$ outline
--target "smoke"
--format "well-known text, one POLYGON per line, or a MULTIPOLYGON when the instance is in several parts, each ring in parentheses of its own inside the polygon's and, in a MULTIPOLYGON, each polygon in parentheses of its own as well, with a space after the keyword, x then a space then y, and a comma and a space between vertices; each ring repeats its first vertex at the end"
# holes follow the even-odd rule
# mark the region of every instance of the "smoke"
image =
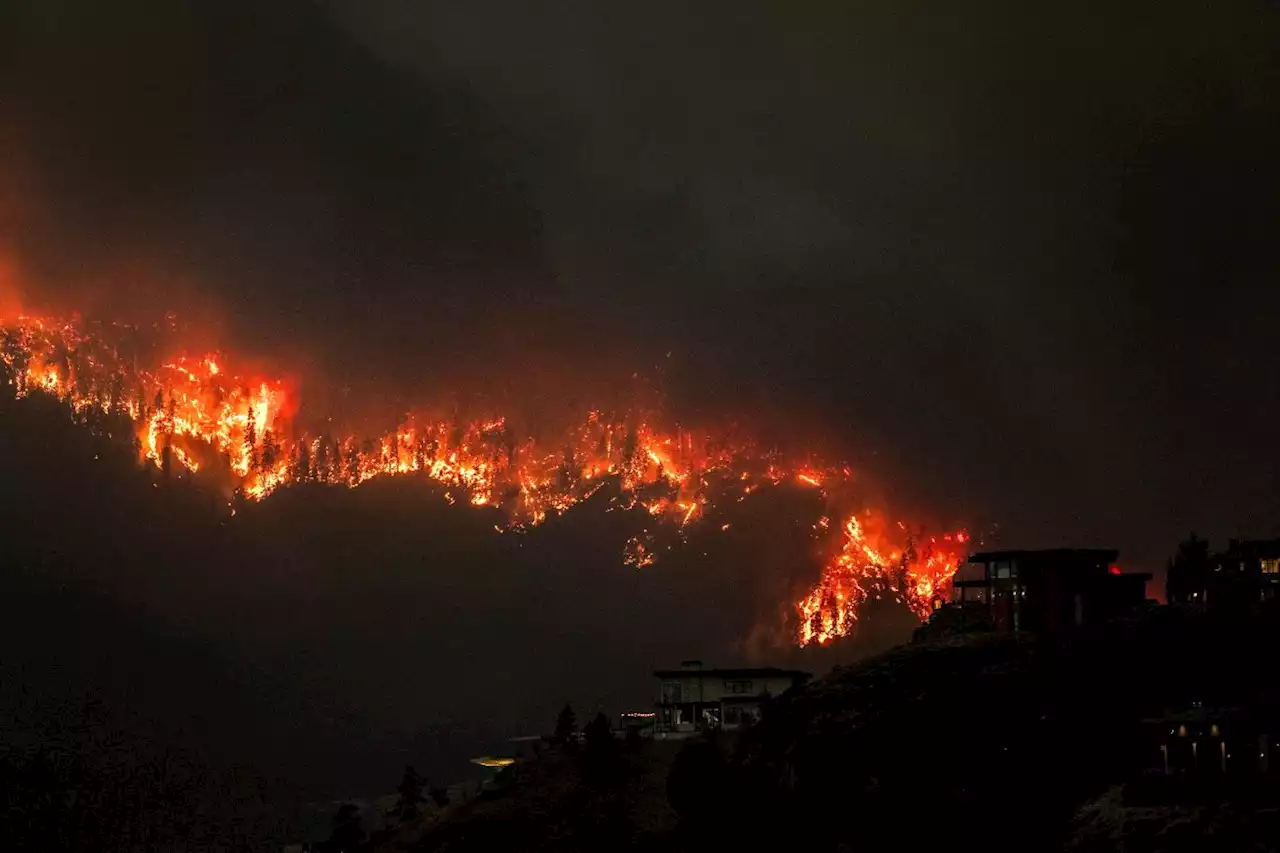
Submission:
POLYGON ((8 251, 0 248, 0 317, 13 317, 22 313, 22 298, 19 284, 20 280, 20 273, 16 258, 8 251))
MULTIPOLYGON (((23 309, 127 320, 203 347, 261 358, 245 372, 295 372, 304 417, 377 427, 415 407, 521 413, 521 433, 549 431, 586 408, 659 391, 680 424, 739 422, 742 430, 853 462, 865 499, 950 526, 1000 520, 1012 545, 1119 545, 1133 569, 1158 569, 1168 545, 1189 526, 1214 536, 1271 531, 1275 351, 1277 180, 1275 19, 1252 6, 1065 4, 1048 10, 995 1, 944 14, 922 4, 608 3, 548 8, 521 3, 223 2, 44 0, 0 9, 0 317, 23 309)), ((723 537, 714 523, 645 573, 624 574, 610 515, 598 520, 610 543, 551 530, 519 569, 516 592, 456 551, 438 552, 436 578, 471 572, 477 589, 370 582, 346 634, 324 646, 354 672, 341 641, 372 629, 381 600, 454 619, 454 599, 484 613, 487 583, 502 592, 491 619, 453 621, 413 649, 464 657, 592 625, 575 643, 564 640, 552 692, 645 681, 644 661, 629 660, 626 680, 582 648, 623 647, 629 633, 660 636, 654 655, 776 658, 781 606, 812 580, 819 559, 804 527, 738 523, 723 537)), ((273 606, 293 616, 298 601, 286 595, 252 607, 253 643, 274 647, 285 670, 359 581, 347 575, 290 643, 271 632, 273 606)), ((325 555, 297 521, 301 545, 246 550, 245 560, 294 566, 298 594, 325 555)), ((382 548, 396 500, 349 495, 382 548)), ((862 643, 903 635, 895 614, 869 619, 862 643)), ((342 559, 360 568, 375 560, 353 548, 342 559)), ((389 654, 387 634, 360 652, 389 654)), ((805 515, 781 502, 770 519, 805 515)), ((441 712, 424 700, 405 715, 441 712)), ((400 552, 406 576, 423 567, 400 552)))

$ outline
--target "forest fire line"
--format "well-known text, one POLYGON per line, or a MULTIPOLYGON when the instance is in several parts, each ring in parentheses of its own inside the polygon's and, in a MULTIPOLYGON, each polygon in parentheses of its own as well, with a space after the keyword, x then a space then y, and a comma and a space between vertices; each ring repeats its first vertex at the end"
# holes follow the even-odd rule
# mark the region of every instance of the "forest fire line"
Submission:
MULTIPOLYGON (((680 532, 706 518, 710 506, 744 500, 760 488, 789 484, 819 491, 831 506, 850 492, 851 469, 816 464, 809 457, 800 465, 749 443, 656 426, 656 419, 632 412, 617 417, 596 410, 553 442, 517 436, 505 418, 453 419, 404 418, 396 428, 375 436, 312 434, 295 429, 296 396, 281 380, 235 376, 222 356, 177 357, 154 369, 136 364, 101 332, 89 333, 79 322, 26 317, 0 324, 0 354, 16 397, 42 392, 63 401, 82 422, 124 416, 131 422, 141 460, 164 470, 221 471, 245 500, 263 500, 285 485, 310 482, 355 487, 375 477, 419 473, 449 487, 448 501, 458 489, 474 507, 493 506, 505 515, 505 530, 525 530, 590 498, 609 480, 617 483, 625 509, 638 507, 680 532)), ((910 533, 905 525, 868 524, 877 517, 864 508, 844 510, 839 549, 824 565, 819 582, 793 605, 795 642, 825 644, 854 632, 860 606, 871 597, 893 597, 924 619, 962 561, 967 537, 963 532, 928 538, 910 533)), ((624 563, 641 568, 655 561, 653 535, 647 531, 624 544, 624 563)), ((825 515, 813 525, 816 532, 835 527, 825 515)))

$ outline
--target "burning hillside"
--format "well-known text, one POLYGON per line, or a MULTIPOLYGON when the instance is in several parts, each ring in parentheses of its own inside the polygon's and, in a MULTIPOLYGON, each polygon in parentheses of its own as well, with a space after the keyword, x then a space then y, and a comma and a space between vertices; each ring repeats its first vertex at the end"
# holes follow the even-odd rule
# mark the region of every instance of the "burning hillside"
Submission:
POLYGON ((236 374, 234 360, 223 355, 178 355, 153 363, 126 343, 128 328, 27 317, 3 324, 0 354, 16 397, 45 393, 66 403, 80 423, 112 433, 128 428, 143 462, 175 475, 185 472, 229 485, 232 514, 238 501, 259 501, 292 484, 313 483, 355 487, 375 477, 418 473, 441 483, 447 500, 498 508, 505 520, 504 530, 521 531, 568 511, 610 484, 621 508, 650 514, 656 524, 625 543, 623 561, 640 569, 654 561, 657 536, 682 532, 702 522, 711 506, 746 501, 759 490, 789 484, 819 492, 828 510, 812 522, 816 537, 836 540, 817 584, 794 603, 794 638, 799 645, 824 644, 853 632, 861 605, 870 597, 897 599, 923 619, 948 585, 964 553, 965 533, 929 537, 857 504, 850 468, 794 459, 737 436, 662 425, 656 413, 637 410, 614 412, 594 410, 554 440, 518 433, 507 418, 497 414, 477 418, 408 416, 383 434, 357 435, 308 430, 299 420, 297 391, 281 379, 236 374))

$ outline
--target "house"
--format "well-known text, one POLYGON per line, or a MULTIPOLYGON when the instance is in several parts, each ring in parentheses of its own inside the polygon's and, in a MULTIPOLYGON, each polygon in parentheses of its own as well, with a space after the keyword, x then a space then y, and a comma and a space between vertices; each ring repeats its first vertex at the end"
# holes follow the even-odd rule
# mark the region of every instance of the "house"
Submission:
POLYGON ((679 669, 654 671, 659 683, 655 725, 658 735, 696 731, 703 728, 735 729, 748 725, 759 719, 761 704, 770 697, 779 695, 791 688, 805 683, 812 677, 810 673, 769 667, 720 669, 704 667, 701 661, 685 661, 679 669))
POLYGON ((1271 601, 1280 596, 1280 539, 1262 540, 1248 540, 1230 539, 1226 550, 1211 556, 1204 589, 1201 596, 1207 606, 1215 610, 1246 609, 1259 603, 1271 601))
POLYGON ((972 555, 954 578, 950 610, 969 615, 978 614, 995 630, 1053 633, 1107 620, 1133 612, 1145 602, 1145 588, 1151 574, 1122 572, 1116 564, 1119 551, 1104 549, 1051 549, 980 552, 972 555))
POLYGON ((1167 776, 1190 776, 1202 778, 1251 776, 1270 773, 1271 736, 1270 727, 1256 714, 1241 708, 1208 707, 1198 702, 1187 707, 1169 711, 1143 721, 1151 742, 1157 747, 1150 755, 1167 776))

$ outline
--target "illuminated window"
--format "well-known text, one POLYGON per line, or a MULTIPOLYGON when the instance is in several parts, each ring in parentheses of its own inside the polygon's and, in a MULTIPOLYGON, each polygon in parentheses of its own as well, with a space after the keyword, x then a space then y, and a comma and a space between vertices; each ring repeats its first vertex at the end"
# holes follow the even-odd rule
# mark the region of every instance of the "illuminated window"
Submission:
POLYGON ((1263 574, 1280 574, 1280 558, 1274 558, 1272 559, 1263 559, 1261 562, 1261 569, 1263 574))
POLYGON ((1216 737, 1220 736, 1220 731, 1219 727, 1216 723, 1211 725, 1211 729, 1210 732, 1211 736, 1216 737))

